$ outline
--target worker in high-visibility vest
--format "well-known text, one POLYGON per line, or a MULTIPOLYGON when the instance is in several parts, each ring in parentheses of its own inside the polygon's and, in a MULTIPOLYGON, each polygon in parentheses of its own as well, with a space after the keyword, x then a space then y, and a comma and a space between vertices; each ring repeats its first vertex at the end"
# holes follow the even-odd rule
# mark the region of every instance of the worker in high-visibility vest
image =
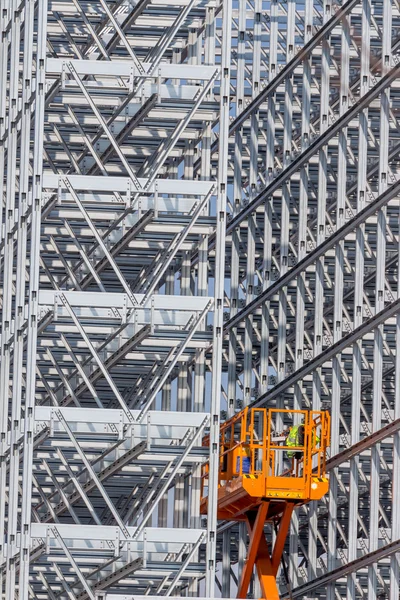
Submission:
MULTIPOLYGON (((291 427, 288 435, 284 444, 289 447, 300 447, 304 446, 304 431, 305 427, 303 418, 302 424, 296 425, 291 427)), ((303 455, 303 451, 288 451, 286 455, 290 458, 294 458, 300 460, 303 455)), ((312 435, 313 445, 315 437, 315 442, 317 445, 320 441, 320 439, 315 433, 313 429, 312 435)))

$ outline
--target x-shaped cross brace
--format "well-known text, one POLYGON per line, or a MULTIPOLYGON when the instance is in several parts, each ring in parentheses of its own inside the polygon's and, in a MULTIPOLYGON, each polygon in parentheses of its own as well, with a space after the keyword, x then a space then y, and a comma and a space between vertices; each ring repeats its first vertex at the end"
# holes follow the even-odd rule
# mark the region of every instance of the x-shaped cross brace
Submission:
POLYGON ((246 522, 250 538, 248 550, 248 554, 238 589, 237 598, 246 598, 247 592, 249 587, 254 566, 256 566, 262 592, 262 598, 268 600, 279 600, 279 592, 276 582, 276 578, 283 552, 286 538, 289 530, 291 517, 295 503, 289 502, 286 503, 280 519, 279 526, 272 552, 270 552, 264 533, 264 525, 267 517, 270 501, 264 501, 260 505, 257 511, 250 511, 246 515, 246 522))

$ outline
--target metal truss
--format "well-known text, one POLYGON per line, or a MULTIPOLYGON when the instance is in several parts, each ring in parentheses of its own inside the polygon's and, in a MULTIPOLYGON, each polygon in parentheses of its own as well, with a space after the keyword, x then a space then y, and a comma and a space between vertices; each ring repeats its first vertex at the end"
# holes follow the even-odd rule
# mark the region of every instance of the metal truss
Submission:
MULTIPOLYGON (((399 8, 396 2, 271 2, 267 9, 257 0, 253 4, 238 2, 234 27, 234 66, 231 85, 235 90, 236 109, 230 126, 231 218, 228 224, 227 313, 224 355, 226 413, 230 416, 239 404, 275 405, 286 408, 329 408, 332 422, 329 499, 295 514, 286 551, 290 586, 282 575, 282 592, 301 598, 399 598, 399 440, 396 422, 400 415, 399 378, 399 254, 398 121, 396 112, 399 101, 398 36, 399 8)), ((221 524, 221 594, 228 597, 236 588, 234 562, 243 565, 245 532, 221 524)), ((211 150, 218 151, 217 141, 211 150)))
MULTIPOLYGON (((216 205, 225 206, 226 185, 212 165, 210 151, 219 114, 227 113, 225 131, 219 126, 219 139, 227 135, 229 105, 221 108, 221 75, 221 61, 229 62, 230 38, 222 49, 220 6, 194 0, 169 4, 141 1, 48 2, 1 1, 1 83, 0 87, 2 256, 1 405, 1 598, 48 598, 93 599, 102 591, 168 595, 186 590, 198 594, 200 580, 213 589, 215 573, 216 521, 212 514, 207 526, 200 520, 201 466, 210 455, 201 442, 206 430, 218 442, 219 396, 210 403, 211 373, 217 388, 221 386, 221 372, 206 353, 213 341, 215 283, 209 265, 208 240, 219 229, 217 241, 226 228, 217 225, 216 205), (201 178, 194 174, 194 159, 202 153, 201 178), (191 267, 191 256, 201 250, 195 271, 191 267)), ((229 14, 226 10, 224 28, 230 30, 229 14)), ((216 344, 222 356, 222 336, 216 344)))
MULTIPOLYGON (((245 405, 330 409, 332 424, 329 498, 295 513, 281 571, 281 592, 294 598, 398 600, 400 573, 400 351, 399 217, 400 6, 397 0, 266 0, 70 0, 0 0, 0 228, 1 342, 0 391, 0 596, 3 600, 82 599, 115 600, 122 598, 190 595, 215 597, 215 583, 223 597, 235 596, 246 553, 247 530, 216 520, 219 421, 245 405), (201 464, 210 459, 209 513, 205 523, 200 518, 201 464), (204 433, 210 434, 210 448, 201 447, 204 433)), ((253 581, 250 594, 260 597, 253 581)))

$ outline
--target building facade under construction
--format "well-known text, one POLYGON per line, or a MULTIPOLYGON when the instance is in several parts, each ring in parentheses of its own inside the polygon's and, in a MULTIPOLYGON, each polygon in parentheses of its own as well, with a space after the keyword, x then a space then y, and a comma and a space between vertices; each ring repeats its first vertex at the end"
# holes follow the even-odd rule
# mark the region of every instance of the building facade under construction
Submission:
POLYGON ((136 600, 141 596, 216 598, 297 598, 329 600, 399 600, 400 563, 400 2, 391 0, 0 0, 0 600, 136 600), (305 439, 287 446, 288 433, 303 426, 305 439))

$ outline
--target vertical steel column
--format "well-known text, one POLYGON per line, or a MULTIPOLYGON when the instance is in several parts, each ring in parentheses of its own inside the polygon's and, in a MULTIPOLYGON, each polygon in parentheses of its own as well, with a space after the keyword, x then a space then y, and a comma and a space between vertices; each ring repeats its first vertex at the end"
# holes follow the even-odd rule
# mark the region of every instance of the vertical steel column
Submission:
MULTIPOLYGON (((369 534, 369 551, 373 552, 378 548, 379 526, 380 478, 380 465, 381 457, 380 444, 375 444, 371 450, 370 503, 369 534)), ((384 326, 382 325, 374 330, 373 377, 372 432, 378 431, 381 427, 382 411, 383 357, 383 342, 384 326)), ((384 91, 381 96, 379 145, 379 163, 378 194, 382 194, 387 189, 388 179, 389 124, 390 114, 390 89, 384 91)), ((381 312, 385 305, 385 275, 386 253, 386 206, 378 212, 377 229, 375 308, 375 313, 381 312)), ((391 64, 392 7, 390 2, 383 0, 382 48, 382 77, 389 71, 391 64)), ((378 577, 376 563, 368 568, 368 600, 376 600, 378 577)))
MULTIPOLYGON (((290 182, 284 182, 282 186, 282 194, 280 216, 280 235, 279 272, 280 276, 286 275, 289 267, 289 231, 291 192, 290 182)), ((287 343, 287 312, 288 308, 287 287, 283 287, 279 290, 278 309, 278 328, 277 377, 278 383, 285 379, 287 372, 286 357, 287 343)), ((285 79, 283 123, 283 169, 289 165, 292 159, 293 100, 293 75, 285 79)), ((289 0, 287 4, 286 39, 286 64, 294 57, 295 45, 295 32, 296 4, 295 0, 289 0)), ((283 467, 283 453, 278 453, 276 466, 279 472, 283 467)), ((283 422, 279 414, 276 425, 279 429, 283 431, 283 422)), ((284 408, 284 400, 282 396, 277 401, 277 408, 284 408)))
POLYGON ((214 597, 216 565, 217 517, 217 501, 219 457, 219 434, 223 339, 223 327, 225 276, 225 250, 226 226, 228 149, 229 133, 230 89, 231 37, 232 15, 232 0, 227 0, 223 8, 221 61, 220 124, 219 147, 217 200, 216 213, 217 220, 215 258, 214 303, 213 343, 212 380, 211 405, 209 483, 208 498, 208 503, 206 575, 206 597, 214 597))
MULTIPOLYGON (((9 510, 9 521, 8 536, 16 540, 17 532, 17 515, 19 504, 18 490, 19 482, 20 449, 19 440, 24 431, 21 427, 21 410, 23 395, 23 348, 24 344, 23 333, 23 328, 25 321, 25 290, 27 259, 27 218, 29 187, 29 161, 31 122, 31 108, 30 99, 32 88, 33 43, 34 2, 26 2, 24 14, 23 63, 22 109, 19 162, 18 222, 16 275, 14 344, 13 363, 12 396, 12 426, 10 438, 10 446, 13 450, 11 455, 10 468, 10 494, 9 498, 14 504, 12 511, 9 510)), ((9 547, 11 552, 10 557, 11 566, 8 577, 11 597, 15 596, 15 562, 12 558, 17 551, 14 540, 9 547)))
MULTIPOLYGON (((10 10, 9 2, 5 0, 1 3, 0 18, 0 140, 5 138, 7 130, 6 124, 7 104, 7 82, 8 48, 9 42, 7 33, 8 23, 10 16, 10 10)), ((8 441, 7 437, 8 427, 8 406, 9 402, 8 381, 5 370, 6 364, 4 360, 6 351, 5 344, 5 338, 3 334, 1 337, 1 355, 0 376, 4 384, 0 384, 0 489, 6 490, 6 484, 7 464, 5 458, 5 454, 8 448, 8 441)), ((4 180, 5 171, 6 145, 2 141, 0 144, 0 242, 4 244, 4 229, 3 225, 4 203, 4 193, 5 189, 4 180)), ((7 502, 5 494, 0 494, 0 564, 2 565, 6 558, 5 549, 6 519, 6 506, 7 502)), ((3 592, 3 579, 0 574, 0 596, 3 592)), ((3 284, 2 293, 4 290, 4 282, 3 284)))
MULTIPOLYGON (((196 350, 196 359, 194 369, 194 389, 193 410, 197 412, 205 411, 205 399, 206 357, 204 349, 196 350)), ((204 43, 204 63, 207 65, 215 64, 215 8, 207 8, 204 27, 204 34, 201 36, 204 43)), ((197 295, 202 296, 206 296, 208 287, 208 236, 204 235, 201 239, 198 250, 199 254, 199 262, 197 270, 197 295)), ((211 132, 212 126, 211 122, 207 122, 204 126, 202 133, 201 144, 201 180, 210 180, 211 172, 211 158, 210 154, 211 142, 211 132)), ((196 476, 192 476, 192 483, 194 490, 193 501, 197 506, 200 499, 200 481, 196 476)), ((196 45, 197 53, 197 63, 199 60, 199 55, 201 51, 201 43, 198 41, 196 45)), ((205 214, 210 212, 209 204, 205 209, 205 214)), ((200 329, 204 330, 206 327, 206 319, 205 321, 200 329)), ((197 517, 193 517, 196 521, 201 522, 197 517)), ((195 513, 198 514, 199 510, 195 513)))
MULTIPOLYGON (((246 274, 246 304, 250 303, 254 297, 255 275, 255 255, 257 220, 255 212, 248 217, 247 224, 247 251, 246 274)), ((245 324, 244 355, 243 393, 244 405, 248 404, 252 399, 253 377, 252 352, 253 348, 253 315, 249 315, 246 319, 245 324)), ((260 87, 261 36, 261 2, 256 0, 254 5, 253 28, 252 85, 252 97, 256 96, 260 87)), ((258 146, 259 124, 259 112, 255 110, 251 117, 249 146, 250 154, 249 183, 249 195, 251 200, 255 196, 257 188, 258 166, 258 146)))
MULTIPOLYGON (((305 257, 307 248, 307 219, 308 209, 309 175, 308 164, 300 170, 300 180, 298 220, 297 258, 299 262, 305 257)), ((304 362, 304 331, 306 295, 305 274, 301 273, 297 280, 296 305, 296 330, 295 353, 295 370, 301 368, 304 362)), ((311 79, 312 59, 310 55, 305 58, 303 66, 302 93, 301 140, 301 148, 304 152, 310 143, 311 79)), ((298 512, 294 511, 292 516, 291 531, 289 543, 289 575, 292 587, 296 587, 299 582, 298 570, 299 522, 298 512)), ((304 44, 312 38, 313 22, 313 0, 306 0, 304 16, 304 44)), ((303 392, 299 381, 294 387, 294 409, 298 410, 302 409, 302 398, 303 392)))
MULTIPOLYGON (((279 270, 280 276, 286 275, 288 269, 289 251, 289 219, 291 190, 289 182, 284 182, 282 188, 282 194, 280 216, 280 233, 279 270)), ((293 113, 293 77, 287 77, 285 81, 283 124, 284 128, 283 137, 283 168, 286 168, 290 163, 292 159, 292 135, 293 113)), ((287 288, 283 287, 279 292, 278 333, 277 376, 278 383, 286 377, 286 340, 287 318, 287 288)), ((290 62, 294 55, 295 33, 295 13, 296 5, 295 0, 289 0, 287 4, 286 40, 286 63, 290 62)), ((283 409, 283 404, 279 400, 278 407, 283 409)))
MULTIPOLYGON (((173 523, 174 527, 188 527, 187 519, 188 513, 188 478, 182 475, 177 477, 174 492, 174 514, 173 523)), ((177 406, 177 410, 183 412, 190 411, 191 407, 188 382, 188 367, 186 363, 181 362, 179 366, 177 406)), ((182 296, 186 296, 191 295, 190 288, 190 256, 189 252, 185 252, 182 260, 181 271, 180 292, 182 296)), ((185 165, 185 175, 190 176, 185 165)))
MULTIPOLYGON (((196 351, 196 357, 194 379, 194 402, 192 410, 195 412, 205 412, 206 366, 205 364, 206 358, 205 350, 201 349, 196 351)), ((192 528, 201 528, 200 508, 201 492, 201 465, 197 465, 191 475, 191 519, 189 525, 192 528)), ((197 276, 197 295, 206 297, 208 285, 208 236, 203 236, 199 245, 199 260, 197 276)), ((190 590, 190 595, 197 596, 199 593, 199 581, 193 581, 190 590)), ((205 330, 206 326, 206 319, 203 324, 199 329, 205 330)))
MULTIPOLYGON (((238 7, 238 16, 236 76, 236 115, 240 114, 244 108, 245 104, 244 86, 245 82, 246 48, 247 29, 246 24, 246 0, 239 0, 238 7)), ((227 414, 228 418, 234 415, 237 405, 237 396, 238 380, 237 369, 238 335, 237 328, 232 328, 229 333, 228 368, 228 399, 227 414)), ((230 268, 231 272, 230 283, 230 318, 237 314, 239 306, 239 295, 240 277, 239 273, 240 263, 240 227, 232 231, 232 240, 230 254, 231 261, 230 268)), ((236 215, 242 206, 243 186, 242 178, 243 156, 243 128, 239 128, 235 133, 234 142, 234 150, 233 201, 232 214, 236 215)), ((245 523, 240 523, 238 537, 238 566, 239 574, 244 567, 246 552, 246 543, 247 533, 245 523)), ((225 546, 230 538, 230 530, 223 534, 225 546)))
MULTIPOLYGON (((335 343, 342 338, 343 309, 344 277, 344 240, 335 247, 334 301, 333 330, 333 342, 335 343)), ((343 128, 339 134, 338 145, 338 165, 337 178, 338 190, 336 208, 336 225, 338 229, 344 225, 347 194, 346 186, 347 178, 347 147, 348 141, 347 128, 343 128)), ((347 111, 349 103, 350 51, 350 26, 349 19, 346 15, 342 20, 341 53, 339 103, 340 101, 339 115, 341 116, 347 111)), ((329 503, 328 542, 327 570, 336 569, 338 521, 337 523, 338 469, 334 469, 330 474, 329 503)), ((341 384, 341 355, 336 355, 333 360, 332 367, 332 396, 331 419, 331 451, 333 456, 339 452, 339 435, 341 384)), ((335 584, 330 584, 327 590, 327 600, 335 600, 335 584)))
MULTIPOLYGON (((266 302, 262 304, 261 325, 260 371, 261 387, 260 393, 264 393, 268 390, 269 378, 270 350, 270 303, 266 302)), ((273 207, 274 197, 266 199, 264 210, 264 232, 263 255, 263 290, 267 289, 273 280, 272 273, 272 243, 273 207)), ((266 137, 266 150, 265 163, 266 167, 265 178, 266 184, 270 183, 273 179, 275 171, 275 93, 268 95, 268 115, 266 137)), ((269 55, 268 69, 269 73, 269 84, 273 81, 277 73, 278 49, 278 25, 279 5, 276 0, 272 0, 270 10, 269 55)))
MULTIPOLYGON (((4 263, 2 305, 2 360, 0 377, 1 393, 4 397, 8 397, 11 383, 10 365, 12 325, 15 314, 13 309, 14 295, 14 238, 12 231, 15 223, 16 195, 18 137, 17 124, 19 101, 19 81, 21 25, 21 14, 18 10, 18 0, 13 0, 10 7, 11 34, 10 41, 10 73, 9 78, 7 154, 6 187, 4 263)), ((14 557, 17 553, 17 524, 19 501, 18 493, 19 473, 19 448, 17 442, 20 432, 20 399, 14 395, 19 391, 13 389, 11 408, 10 454, 7 533, 7 557, 6 600, 14 599, 15 589, 16 566, 14 557)))
MULTIPOLYGON (((194 367, 194 394, 192 411, 201 412, 205 410, 205 385, 206 371, 205 362, 206 358, 205 354, 205 350, 201 349, 196 351, 196 361, 194 367)), ((208 254, 208 236, 204 235, 200 242, 198 251, 199 253, 199 261, 197 273, 197 295, 202 296, 207 296, 208 276, 207 268, 208 254)), ((206 324, 205 321, 203 325, 200 329, 205 330, 206 324)))
MULTIPOLYGON (((238 8, 237 57, 236 82, 236 115, 240 114, 244 107, 245 54, 246 50, 246 0, 239 0, 238 8)), ((233 328, 229 333, 228 368, 228 396, 227 417, 232 417, 235 411, 237 396, 237 329, 233 328)), ((230 318, 237 314, 239 299, 239 284, 240 229, 235 229, 232 233, 232 239, 230 255, 231 259, 230 272, 231 270, 230 285, 230 318)), ((236 216, 242 205, 242 163, 243 141, 243 131, 240 127, 235 133, 234 149, 233 200, 232 214, 236 216)))
MULTIPOLYGON (((400 539, 400 430, 394 434, 393 445, 393 454, 392 505, 391 538, 392 541, 400 539)), ((400 419, 400 313, 396 318, 396 331, 395 335, 396 349, 395 381, 394 382, 395 396, 394 419, 400 419)), ((400 552, 392 556, 390 562, 390 600, 397 600, 400 595, 400 552)), ((398 258, 397 279, 397 298, 400 298, 400 261, 398 258)), ((400 234, 398 240, 398 254, 400 258, 400 234)), ((399 229, 400 227, 400 214, 399 216, 399 229)))
POLYGON ((230 529, 223 532, 222 541, 222 578, 222 588, 221 592, 223 598, 231 598, 231 575, 230 571, 231 567, 230 544, 231 533, 230 529))
MULTIPOLYGON (((266 290, 271 284, 273 280, 272 273, 272 243, 273 221, 273 207, 274 200, 273 196, 266 200, 264 208, 264 236, 263 259, 263 290, 266 290)), ((268 115, 266 137, 266 155, 265 159, 266 167, 265 180, 267 185, 272 181, 275 173, 275 121, 276 115, 275 94, 271 93, 268 97, 268 115)), ((270 342, 270 302, 265 302, 262 307, 261 324, 261 330, 262 340, 260 352, 260 376, 264 392, 268 390, 269 376, 270 352, 269 346, 270 342)), ((270 10, 269 61, 268 67, 269 73, 269 84, 273 81, 277 74, 278 64, 278 26, 279 4, 276 0, 272 0, 270 10)))
MULTIPOLYGON (((323 344, 323 319, 325 274, 324 273, 324 258, 320 257, 316 262, 315 273, 315 306, 313 356, 318 356, 322 352, 323 344)), ((325 239, 326 233, 326 213, 328 149, 325 145, 320 151, 318 157, 318 188, 317 211, 317 229, 316 242, 318 247, 325 239)), ((326 131, 329 125, 329 94, 330 72, 330 45, 328 35, 322 42, 320 101, 320 136, 326 131)), ((311 503, 309 510, 310 530, 308 552, 308 576, 311 580, 316 576, 317 558, 317 532, 318 524, 316 503, 311 503)), ((312 407, 315 411, 320 409, 321 401, 321 371, 319 367, 313 373, 312 407)), ((332 4, 328 0, 324 0, 323 9, 323 20, 325 24, 330 17, 332 4)))
MULTIPOLYGON (((161 500, 158 506, 158 527, 167 527, 168 523, 168 491, 161 500)), ((162 410, 171 410, 171 378, 168 378, 162 389, 161 398, 161 406, 162 410)), ((175 267, 173 263, 167 271, 165 282, 165 291, 166 295, 174 295, 175 277, 175 267)))
POLYGON ((28 317, 26 377, 26 391, 24 425, 24 441, 21 528, 19 586, 19 600, 28 600, 29 594, 29 571, 31 544, 30 534, 31 522, 32 473, 34 434, 34 419, 36 376, 36 365, 38 313, 39 271, 39 261, 41 225, 42 178, 43 168, 44 113, 45 105, 45 82, 47 11, 47 0, 39 0, 37 14, 38 29, 37 34, 36 70, 34 137, 31 232, 30 257, 29 302, 28 317))
MULTIPOLYGON (((359 117, 358 156, 357 189, 357 213, 365 207, 367 192, 367 164, 368 142, 368 109, 364 109, 359 117)), ((349 503, 348 552, 348 561, 356 560, 357 554, 358 506, 359 493, 358 488, 358 477, 359 459, 357 455, 350 462, 349 503)), ((360 423, 362 372, 362 341, 358 341, 353 348, 352 374, 353 372, 352 385, 351 444, 356 444, 360 438, 360 423)), ((365 227, 363 223, 356 231, 356 249, 354 279, 355 284, 354 297, 354 329, 363 323, 364 265, 365 227)), ((368 91, 370 82, 370 29, 371 7, 370 0, 363 0, 362 9, 362 28, 361 63, 360 78, 361 82, 360 97, 368 91)), ((353 573, 347 578, 347 600, 353 600, 355 593, 355 574, 353 573)))

